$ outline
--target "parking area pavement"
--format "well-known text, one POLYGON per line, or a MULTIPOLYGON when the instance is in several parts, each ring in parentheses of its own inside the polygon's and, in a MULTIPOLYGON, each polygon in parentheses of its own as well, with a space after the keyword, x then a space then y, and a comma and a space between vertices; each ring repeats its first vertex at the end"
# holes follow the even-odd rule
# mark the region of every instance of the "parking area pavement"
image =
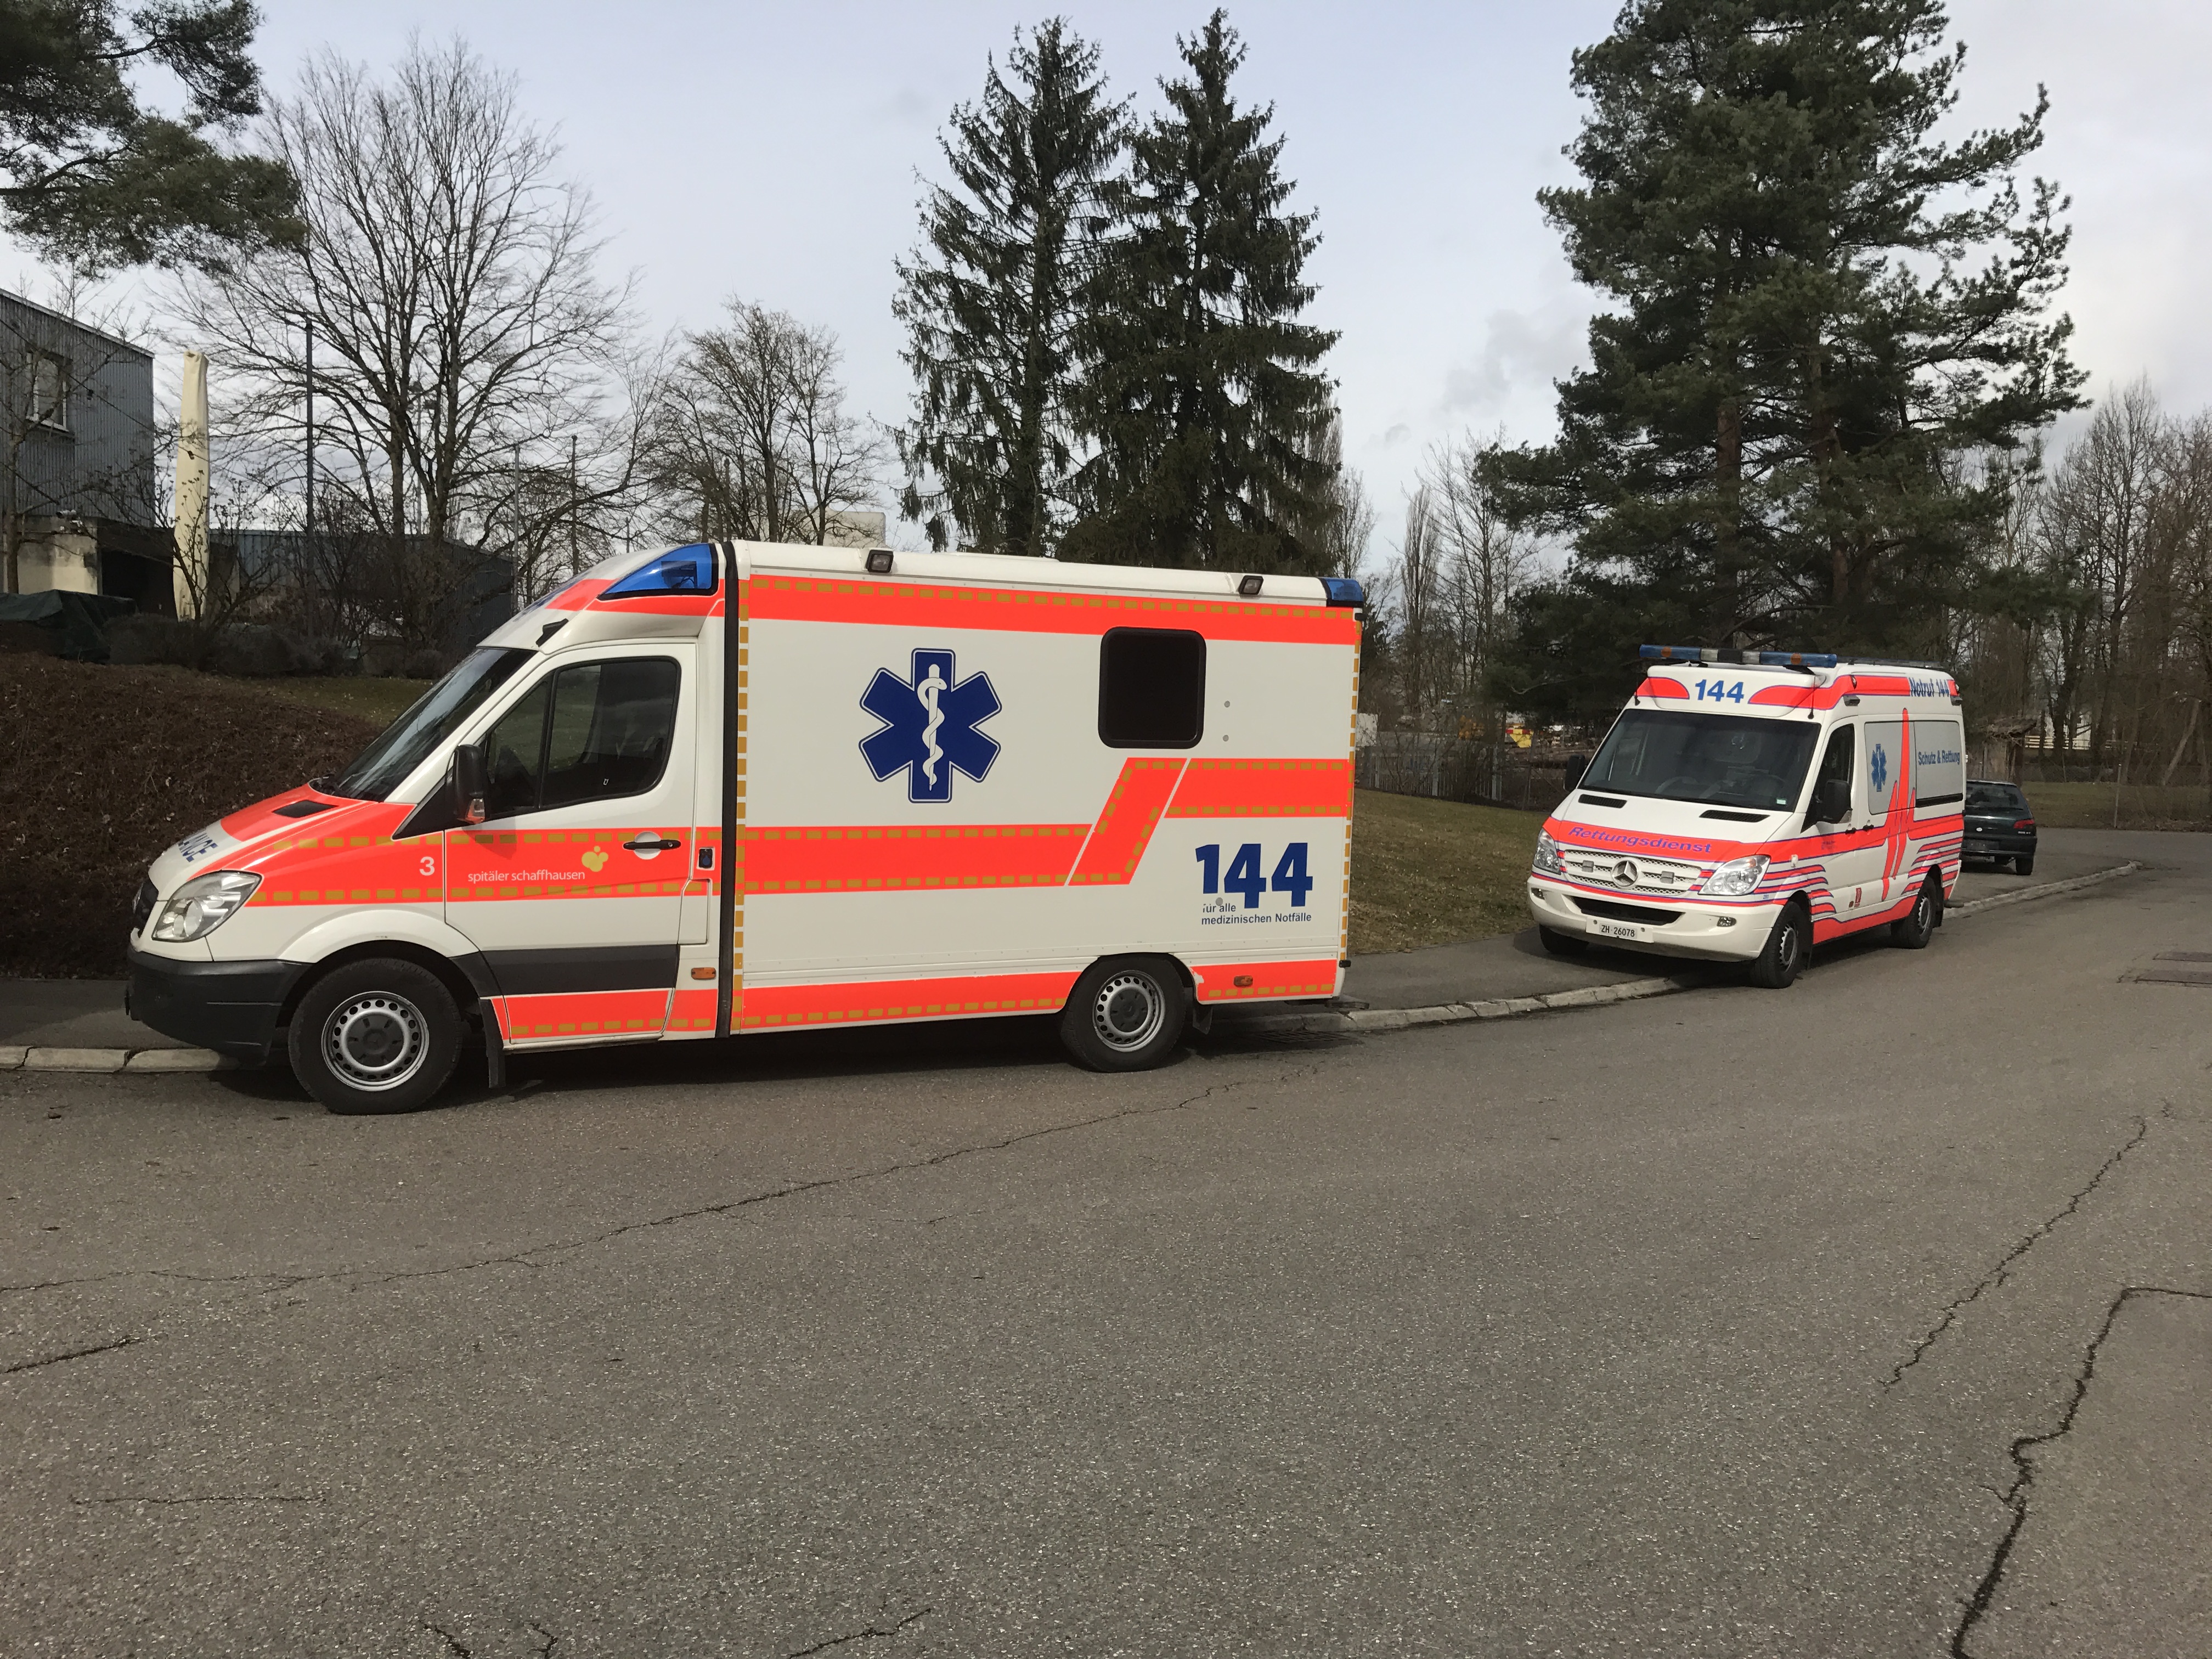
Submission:
POLYGON ((1924 951, 1837 950, 1784 994, 1729 985, 1570 1013, 1328 1041, 1216 1034, 1158 1073, 1103 1078, 1067 1067, 1036 1022, 568 1055, 496 1093, 475 1082, 446 1108, 389 1119, 326 1117, 278 1072, 176 1077, 0 1075, 0 1648, 30 1654, 494 1656, 1224 1654, 1851 1656, 2212 1651, 2212 1485, 2197 1395, 2212 1285, 2212 989, 2130 976, 2151 951, 2212 949, 2212 837, 2166 838, 2142 876, 1967 918, 1924 951))

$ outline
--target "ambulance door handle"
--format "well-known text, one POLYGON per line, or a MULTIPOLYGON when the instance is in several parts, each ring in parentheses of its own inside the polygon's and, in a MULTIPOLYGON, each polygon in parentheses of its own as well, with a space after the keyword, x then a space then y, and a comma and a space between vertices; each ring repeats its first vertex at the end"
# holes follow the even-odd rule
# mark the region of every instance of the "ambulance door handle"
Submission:
POLYGON ((641 836, 623 844, 626 850, 639 851, 661 851, 672 850, 683 845, 680 840, 641 836))

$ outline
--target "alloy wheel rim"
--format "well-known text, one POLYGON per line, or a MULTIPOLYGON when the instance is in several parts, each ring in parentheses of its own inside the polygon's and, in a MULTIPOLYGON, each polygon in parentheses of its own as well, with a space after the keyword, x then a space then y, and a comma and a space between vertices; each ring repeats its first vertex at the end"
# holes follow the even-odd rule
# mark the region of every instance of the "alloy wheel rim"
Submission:
POLYGON ((1092 1026, 1100 1041, 1114 1051, 1126 1053, 1140 1049, 1157 1036, 1166 1019, 1167 1000, 1158 984, 1148 975, 1131 971, 1112 975, 1101 985, 1093 1003, 1092 1026))
POLYGON ((333 1073, 352 1087, 373 1092, 391 1090, 406 1082, 420 1070, 427 1057, 428 1036, 426 1020, 417 1007, 404 997, 386 991, 356 994, 335 1009, 325 1024, 324 1050, 333 1073))

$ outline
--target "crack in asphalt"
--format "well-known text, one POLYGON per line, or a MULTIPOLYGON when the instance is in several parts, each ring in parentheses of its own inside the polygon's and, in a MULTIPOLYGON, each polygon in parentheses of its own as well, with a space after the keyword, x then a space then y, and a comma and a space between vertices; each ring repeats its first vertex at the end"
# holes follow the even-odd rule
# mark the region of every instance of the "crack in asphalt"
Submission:
POLYGON ((1 1367, 0 1376, 8 1376, 36 1370, 76 1359, 125 1348, 148 1340, 148 1337, 132 1334, 113 1341, 85 1346, 1 1367))
POLYGON ((786 1659, 805 1659, 853 1643, 893 1638, 909 1626, 933 1613, 933 1607, 926 1607, 888 1627, 871 1626, 860 1631, 831 1638, 789 1654, 786 1659))
MULTIPOLYGON (((1219 1094, 1263 1085, 1280 1085, 1317 1073, 1318 1065, 1308 1064, 1265 1076, 1212 1085, 1183 1098, 1158 1104, 1127 1107, 866 1170, 784 1184, 738 1198, 618 1225, 582 1237, 440 1267, 381 1273, 355 1268, 295 1274, 196 1275, 155 1269, 131 1269, 85 1278, 0 1288, 0 1291, 46 1289, 136 1278, 175 1279, 196 1283, 251 1285, 280 1291, 305 1284, 352 1280, 378 1285, 475 1272, 499 1266, 519 1266, 539 1272, 548 1264, 531 1258, 575 1252, 634 1233, 728 1213, 811 1193, 887 1178, 1126 1119, 1160 1115, 1186 1109, 1219 1094)), ((144 1342, 158 1333, 149 1333, 1 1368, 0 1376, 144 1342)))
MULTIPOLYGON (((1920 1362, 1967 1307, 2008 1280, 2014 1265, 2062 1222, 2076 1213, 2080 1206, 2121 1162, 2147 1139, 2153 1119, 2137 1115, 2135 1133, 2099 1167, 2087 1182, 2069 1197, 2065 1205, 2023 1235, 1981 1279, 1942 1310, 1938 1318, 1881 1384, 1885 1391, 1901 1383, 1906 1372, 1920 1362)), ((2171 1120, 2172 1105, 2164 1102, 2156 1117, 2171 1120)))
POLYGON ((2100 1352, 2124 1305, 2136 1297, 2163 1296, 2212 1301, 2212 1293, 2157 1285, 2124 1285, 2110 1303, 2075 1375, 2071 1392, 2057 1425, 2045 1431, 2014 1437, 2008 1449, 2016 1474, 2002 1498, 2012 1517, 1952 1635, 1948 1650, 1954 1659, 1974 1659, 1966 1644, 1975 1627, 1986 1614, 2001 1586, 2010 1556, 2028 1517, 2034 1474, 2031 1454, 2070 1433, 2093 1381, 2100 1352))
POLYGON ((534 1621, 526 1621, 527 1629, 542 1642, 543 1645, 536 1648, 537 1659, 550 1659, 555 1649, 562 1638, 534 1621))
POLYGON ((473 1659, 471 1651, 450 1632, 429 1621, 422 1621, 421 1628, 441 1638, 447 1645, 448 1653, 457 1659, 473 1659))
POLYGON ((1278 1084, 1315 1074, 1318 1067, 1307 1065, 1267 1077, 1214 1085, 1182 1099, 1154 1105, 1130 1107, 1021 1132, 989 1141, 951 1148, 926 1157, 806 1181, 788 1182, 744 1196, 618 1225, 578 1238, 446 1267, 379 1274, 354 1270, 303 1276, 295 1280, 357 1279, 374 1285, 445 1276, 508 1265, 540 1269, 546 1264, 531 1258, 580 1250, 635 1233, 721 1215, 811 1193, 887 1178, 1126 1119, 1165 1115, 1189 1108, 1218 1094, 1264 1084, 1278 1084))

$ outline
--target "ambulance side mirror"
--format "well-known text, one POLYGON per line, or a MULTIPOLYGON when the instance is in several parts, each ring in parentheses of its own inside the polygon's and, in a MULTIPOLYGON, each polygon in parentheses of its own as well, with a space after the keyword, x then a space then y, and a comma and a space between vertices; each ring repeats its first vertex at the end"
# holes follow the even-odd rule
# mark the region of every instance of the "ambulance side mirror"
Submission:
POLYGON ((451 786, 455 822, 462 826, 483 823, 487 816, 488 782, 484 751, 480 744, 458 744, 453 753, 451 786))
POLYGON ((1571 754, 1565 758, 1565 793, 1571 793, 1579 787, 1589 768, 1590 757, 1579 754, 1571 754))

